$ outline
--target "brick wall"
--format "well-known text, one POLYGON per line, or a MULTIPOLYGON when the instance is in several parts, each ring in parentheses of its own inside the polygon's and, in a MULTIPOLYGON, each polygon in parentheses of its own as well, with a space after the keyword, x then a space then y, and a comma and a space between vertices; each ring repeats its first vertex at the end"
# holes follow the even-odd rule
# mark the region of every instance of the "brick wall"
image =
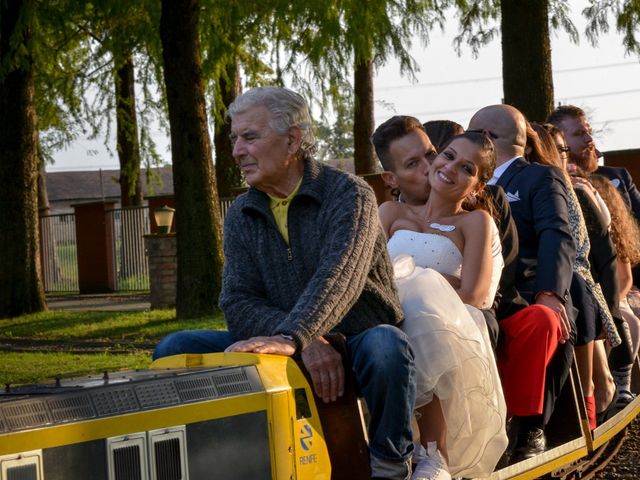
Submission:
POLYGON ((177 271, 176 248, 176 238, 175 234, 153 234, 151 235, 145 235, 145 246, 148 259, 150 287, 150 301, 152 309, 175 307, 177 271))

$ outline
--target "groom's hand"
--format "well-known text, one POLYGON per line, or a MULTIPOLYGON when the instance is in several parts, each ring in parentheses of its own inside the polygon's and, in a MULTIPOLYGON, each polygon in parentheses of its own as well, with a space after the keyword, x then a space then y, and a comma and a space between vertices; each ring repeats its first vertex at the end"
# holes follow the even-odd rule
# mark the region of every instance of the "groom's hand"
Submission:
POLYGON ((304 365, 311 376, 315 393, 319 397, 326 403, 330 401, 334 401, 344 393, 344 370, 341 356, 322 336, 314 341, 302 351, 301 356, 304 365))

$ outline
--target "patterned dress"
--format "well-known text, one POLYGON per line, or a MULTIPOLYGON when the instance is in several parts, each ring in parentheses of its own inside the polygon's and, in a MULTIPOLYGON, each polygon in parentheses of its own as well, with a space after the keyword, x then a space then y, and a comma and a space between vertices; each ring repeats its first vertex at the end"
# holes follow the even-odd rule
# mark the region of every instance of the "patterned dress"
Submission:
POLYGON ((570 227, 577 247, 576 252, 576 260, 574 264, 574 271, 584 279, 588 287, 592 293, 598 305, 601 317, 605 339, 614 347, 621 343, 621 339, 619 335, 613 319, 603 294, 600 284, 595 282, 592 276, 588 257, 590 249, 590 244, 585 220, 577 197, 571 185, 570 179, 565 173, 565 183, 567 184, 568 200, 568 210, 570 227))

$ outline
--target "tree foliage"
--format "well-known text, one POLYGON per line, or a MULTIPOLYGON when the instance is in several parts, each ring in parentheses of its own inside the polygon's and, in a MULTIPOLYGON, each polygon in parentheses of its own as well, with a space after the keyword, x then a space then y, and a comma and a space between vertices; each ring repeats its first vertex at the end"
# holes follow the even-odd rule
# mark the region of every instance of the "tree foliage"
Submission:
POLYGON ((337 159, 353 159, 353 106, 350 98, 346 98, 344 102, 339 103, 336 110, 336 118, 332 125, 327 122, 321 122, 317 124, 317 139, 318 149, 317 156, 319 160, 325 161, 337 159))
POLYGON ((444 24, 444 9, 439 6, 445 2, 402 0, 374 0, 367 2, 365 7, 359 0, 320 0, 316 2, 303 2, 283 7, 279 14, 286 28, 279 29, 279 25, 274 25, 278 30, 276 34, 276 55, 278 73, 291 76, 293 86, 305 93, 308 98, 314 98, 313 92, 319 92, 315 99, 323 110, 330 102, 339 103, 345 97, 352 96, 354 113, 354 154, 357 173, 369 173, 375 168, 373 153, 369 138, 373 130, 373 72, 393 56, 399 62, 401 74, 412 77, 419 68, 409 52, 416 34, 426 46, 431 27, 444 24))
POLYGON ((611 15, 615 21, 615 25, 617 32, 623 34, 623 44, 627 53, 640 55, 640 40, 638 37, 640 34, 640 1, 636 0, 590 0, 589 5, 582 12, 589 22, 586 29, 586 33, 587 37, 592 44, 597 45, 599 34, 609 32, 610 28, 609 17, 611 15))
MULTIPOLYGON (((449 6, 453 6, 457 11, 459 22, 459 33, 454 39, 454 47, 460 56, 464 44, 469 46, 474 57, 478 56, 480 49, 500 34, 500 20, 502 4, 501 0, 455 0, 451 2, 444 2, 449 6)), ((561 30, 568 34, 570 40, 577 43, 579 39, 579 34, 569 15, 569 6, 565 0, 548 0, 548 21, 552 31, 561 30)))
POLYGON ((109 152, 114 153, 110 146, 113 119, 116 119, 117 141, 116 149, 120 160, 123 205, 141 203, 139 173, 141 160, 148 167, 162 163, 149 131, 157 125, 166 126, 163 92, 159 87, 162 83, 159 38, 156 30, 159 19, 159 5, 153 0, 134 2, 122 0, 95 3, 75 2, 73 14, 68 16, 68 20, 79 33, 90 52, 82 71, 83 91, 91 94, 82 96, 84 117, 91 130, 90 138, 102 138, 105 146, 109 152))

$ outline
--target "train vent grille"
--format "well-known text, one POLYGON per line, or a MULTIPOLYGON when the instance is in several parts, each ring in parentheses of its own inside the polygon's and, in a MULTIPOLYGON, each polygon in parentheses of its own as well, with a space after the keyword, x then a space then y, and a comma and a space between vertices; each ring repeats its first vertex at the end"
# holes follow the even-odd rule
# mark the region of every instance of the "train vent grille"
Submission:
POLYGON ((115 449, 113 453, 114 457, 114 480, 142 480, 142 474, 140 466, 141 462, 141 457, 140 446, 135 445, 115 449))
POLYGON ((148 480, 148 467, 146 433, 142 432, 120 437, 114 437, 107 439, 108 465, 108 480, 148 480))
POLYGON ((26 465, 18 466, 11 468, 7 469, 6 476, 6 480, 38 480, 38 472, 37 465, 32 464, 30 465, 26 465))
POLYGON ((33 450, 7 456, 0 456, 0 478, 3 480, 42 480, 43 476, 42 471, 42 450, 33 450))
POLYGON ((212 377, 213 381, 218 392, 221 396, 232 395, 250 392, 252 391, 252 385, 244 370, 238 370, 234 373, 219 374, 212 377))
POLYGON ((45 403, 39 400, 19 402, 7 405, 1 407, 4 418, 5 417, 8 427, 12 430, 18 430, 50 423, 50 418, 45 403))
POLYGON ((178 404, 180 400, 179 396, 173 381, 167 381, 165 382, 153 383, 140 385, 135 387, 135 391, 141 406, 144 409, 178 404))
POLYGON ((176 386, 178 390, 180 397, 183 402, 190 402, 207 399, 216 398, 217 396, 216 390, 210 377, 198 377, 200 378, 187 379, 176 381, 176 386))
POLYGON ((47 402, 53 421, 59 423, 77 420, 92 418, 96 415, 88 395, 69 396, 71 397, 49 399, 47 402))
POLYGON ((3 433, 7 431, 7 427, 1 412, 0 413, 0 433, 3 433))
POLYGON ((182 480, 182 473, 181 450, 180 442, 178 438, 173 438, 155 443, 154 448, 155 452, 155 464, 156 480, 182 480))
POLYGON ((135 394, 131 388, 119 388, 99 391, 92 394, 92 398, 98 414, 100 416, 110 415, 134 411, 139 409, 135 394))

